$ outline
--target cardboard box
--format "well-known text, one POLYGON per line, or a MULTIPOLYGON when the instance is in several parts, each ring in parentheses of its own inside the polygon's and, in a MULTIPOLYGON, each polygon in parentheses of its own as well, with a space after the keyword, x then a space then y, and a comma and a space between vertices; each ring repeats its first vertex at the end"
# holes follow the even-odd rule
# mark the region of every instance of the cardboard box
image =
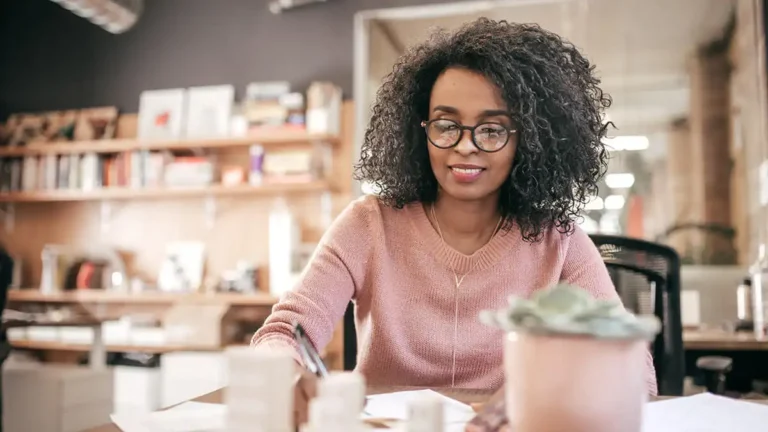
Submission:
POLYGON ((3 428, 4 432, 78 432, 99 426, 110 422, 110 415, 113 410, 113 372, 109 369, 98 370, 76 366, 31 364, 29 365, 6 365, 3 374, 4 409, 3 428))

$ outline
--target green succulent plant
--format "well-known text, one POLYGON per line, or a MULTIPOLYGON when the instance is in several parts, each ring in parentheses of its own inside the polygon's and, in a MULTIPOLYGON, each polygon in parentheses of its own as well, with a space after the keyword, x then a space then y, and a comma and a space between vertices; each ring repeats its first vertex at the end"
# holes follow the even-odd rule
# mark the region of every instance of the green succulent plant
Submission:
POLYGON ((637 316, 626 311, 619 300, 602 300, 593 298, 588 292, 578 287, 566 284, 558 284, 549 289, 538 291, 529 299, 511 296, 507 307, 499 310, 488 310, 481 312, 480 319, 483 323, 509 331, 556 335, 579 335, 605 339, 643 339, 652 340, 661 329, 661 323, 656 316, 637 316))

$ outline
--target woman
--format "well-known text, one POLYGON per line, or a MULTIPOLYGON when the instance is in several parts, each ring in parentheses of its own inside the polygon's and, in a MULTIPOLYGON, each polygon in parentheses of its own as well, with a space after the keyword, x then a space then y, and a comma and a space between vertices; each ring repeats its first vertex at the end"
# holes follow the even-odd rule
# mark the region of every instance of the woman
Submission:
MULTIPOLYGON (((587 200, 598 192, 597 182, 606 169, 607 153, 601 139, 606 131, 600 114, 612 103, 599 87, 592 66, 571 44, 537 26, 478 19, 450 35, 438 33, 427 42, 412 49, 399 60, 378 93, 357 169, 358 178, 376 185, 381 193, 357 200, 347 207, 327 232, 297 286, 275 308, 263 327, 254 335, 253 344, 295 348, 291 335, 292 323, 299 321, 318 350, 327 344, 350 299, 355 302, 359 347, 357 368, 371 384, 498 389, 503 384, 501 334, 477 321, 479 311, 501 307, 510 294, 526 295, 564 280, 603 298, 618 298, 597 248, 574 222, 587 200)), ((650 355, 647 380, 649 394, 657 391, 650 355)))

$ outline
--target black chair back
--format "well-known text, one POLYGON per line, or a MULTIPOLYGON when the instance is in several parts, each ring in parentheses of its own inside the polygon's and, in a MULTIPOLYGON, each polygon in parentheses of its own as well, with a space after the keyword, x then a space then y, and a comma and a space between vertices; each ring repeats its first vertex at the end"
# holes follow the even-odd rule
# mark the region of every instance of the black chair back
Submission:
POLYGON ((680 298, 680 259, 675 250, 663 245, 642 240, 619 236, 603 235, 589 235, 599 249, 613 282, 626 308, 634 313, 641 314, 653 314, 659 318, 662 324, 662 329, 652 345, 652 352, 660 395, 679 396, 683 394, 685 373, 684 366, 685 359, 682 337, 682 328, 680 298))
POLYGON ((351 371, 355 369, 357 361, 357 339, 355 318, 354 311, 354 303, 350 302, 345 312, 343 320, 343 366, 345 371, 351 371))

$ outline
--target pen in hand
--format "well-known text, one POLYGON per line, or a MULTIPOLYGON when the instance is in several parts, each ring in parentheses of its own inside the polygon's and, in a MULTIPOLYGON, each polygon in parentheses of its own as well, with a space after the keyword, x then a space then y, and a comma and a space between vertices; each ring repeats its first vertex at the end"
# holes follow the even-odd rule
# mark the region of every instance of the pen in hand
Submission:
POLYGON ((294 323, 293 336, 298 346, 300 355, 304 363, 306 368, 320 378, 324 378, 328 376, 328 372, 327 368, 306 334, 303 328, 299 323, 294 323))

